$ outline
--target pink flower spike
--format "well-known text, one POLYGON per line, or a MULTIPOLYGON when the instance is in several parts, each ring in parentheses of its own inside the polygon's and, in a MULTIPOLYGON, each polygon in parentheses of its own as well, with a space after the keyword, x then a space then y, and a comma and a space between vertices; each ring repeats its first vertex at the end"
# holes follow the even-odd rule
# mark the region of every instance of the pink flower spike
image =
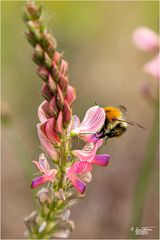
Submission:
POLYGON ((38 117, 41 123, 44 123, 46 120, 47 122, 47 120, 49 117, 47 111, 48 107, 48 103, 45 99, 45 101, 43 101, 40 105, 38 109, 38 117))
POLYGON ((38 125, 37 123, 37 128, 38 134, 41 144, 46 151, 52 158, 56 160, 59 157, 57 152, 53 145, 49 140, 46 135, 45 135, 41 129, 42 124, 40 122, 38 125))
POLYGON ((87 111, 83 120, 79 126, 79 127, 76 128, 72 130, 71 134, 90 134, 94 134, 98 132, 102 127, 104 123, 105 119, 105 113, 104 109, 99 107, 100 106, 94 106, 87 111))
POLYGON ((158 54, 157 56, 146 64, 144 66, 144 71, 152 76, 156 78, 159 78, 160 76, 160 55, 158 54))
POLYGON ((69 85, 67 89, 67 93, 66 94, 65 99, 68 103, 70 107, 75 100, 76 98, 76 92, 74 88, 69 85))
POLYGON ((98 154, 97 156, 96 154, 92 162, 94 164, 102 166, 107 166, 109 162, 110 156, 109 154, 98 154))
POLYGON ((142 27, 144 26, 137 28, 133 34, 133 40, 135 44, 140 50, 148 52, 153 51, 157 49, 158 49, 159 43, 159 38, 157 34, 153 31, 150 29, 146 27, 142 27))

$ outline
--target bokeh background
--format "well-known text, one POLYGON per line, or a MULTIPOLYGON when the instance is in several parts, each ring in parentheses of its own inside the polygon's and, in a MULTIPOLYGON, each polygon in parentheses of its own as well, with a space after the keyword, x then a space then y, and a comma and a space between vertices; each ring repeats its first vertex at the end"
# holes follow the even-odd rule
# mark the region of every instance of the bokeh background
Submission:
MULTIPOLYGON (((72 208, 71 218, 75 221, 76 228, 70 238, 86 238, 127 239, 132 213, 134 191, 138 175, 143 159, 149 135, 152 127, 153 113, 152 107, 139 91, 139 87, 142 80, 148 81, 154 90, 155 81, 141 72, 142 64, 151 58, 151 54, 144 54, 137 50, 132 42, 132 33, 137 26, 144 25, 158 31, 158 1, 105 1, 86 2, 56 1, 38 1, 47 11, 48 26, 57 39, 59 51, 64 51, 65 58, 69 63, 69 77, 71 85, 76 87, 78 98, 74 105, 74 112, 83 118, 85 111, 96 103, 102 106, 111 105, 125 105, 128 110, 128 117, 146 127, 147 131, 131 126, 123 137, 111 140, 102 148, 100 152, 107 152, 112 156, 109 166, 105 168, 95 167, 93 173, 93 179, 88 186, 85 198, 72 208)), ((35 192, 30 190, 30 183, 35 170, 31 161, 38 158, 40 151, 36 129, 37 117, 37 109, 42 100, 40 95, 41 81, 35 73, 35 66, 31 59, 32 50, 24 37, 24 25, 21 18, 21 14, 25 6, 25 1, 2 1, 2 91, 2 225, 2 239, 22 239, 25 228, 23 218, 35 209, 33 198, 35 192)), ((153 231, 143 238, 153 239, 158 238, 158 159, 154 165, 152 177, 145 203, 142 226, 156 226, 153 231)))

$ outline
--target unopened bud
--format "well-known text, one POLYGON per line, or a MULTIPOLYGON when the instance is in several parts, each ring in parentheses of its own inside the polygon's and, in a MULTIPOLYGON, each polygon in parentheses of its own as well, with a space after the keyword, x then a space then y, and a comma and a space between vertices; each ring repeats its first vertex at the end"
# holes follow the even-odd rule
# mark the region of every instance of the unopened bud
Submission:
POLYGON ((49 75, 48 80, 48 84, 50 88, 53 93, 54 95, 55 93, 57 89, 57 88, 56 84, 51 75, 49 75))
POLYGON ((35 47, 36 43, 34 36, 31 32, 27 33, 28 32, 25 32, 25 36, 29 43, 34 47, 35 47))
POLYGON ((47 222, 45 220, 40 226, 38 230, 39 233, 43 232, 45 229, 47 225, 47 222))
POLYGON ((68 84, 68 80, 66 76, 65 78, 62 74, 59 79, 59 85, 63 93, 65 94, 67 90, 68 84))
POLYGON ((36 223, 37 213, 35 210, 34 212, 32 212, 29 216, 24 219, 26 225, 28 229, 29 230, 30 230, 32 226, 36 223))
POLYGON ((37 7, 34 1, 28 1, 27 4, 27 9, 30 14, 32 17, 32 19, 38 19, 40 17, 41 13, 41 6, 39 7, 37 7))
POLYGON ((58 110, 56 102, 56 98, 57 97, 53 96, 49 103, 49 111, 51 114, 52 115, 56 118, 57 118, 58 112, 58 110))
POLYGON ((51 59, 47 53, 45 51, 44 56, 44 61, 45 65, 49 70, 52 66, 52 62, 51 59))
POLYGON ((38 66, 37 68, 37 72, 38 76, 40 76, 46 83, 48 80, 48 70, 44 67, 38 66))
POLYGON ((42 38, 42 36, 39 29, 38 28, 37 23, 31 20, 27 22, 27 25, 29 29, 34 35, 37 41, 39 42, 42 38))
POLYGON ((35 48, 35 55, 39 60, 43 60, 44 53, 42 48, 38 43, 35 48))
POLYGON ((48 86, 47 83, 43 83, 41 90, 41 95, 48 101, 50 101, 52 97, 52 95, 48 86))
POLYGON ((63 124, 62 126, 63 118, 62 111, 60 111, 56 122, 56 129, 59 135, 61 135, 63 132, 63 124))
POLYGON ((47 188, 42 188, 39 192, 38 190, 37 196, 39 203, 43 204, 46 203, 51 204, 52 201, 50 195, 49 197, 49 192, 47 188))
POLYGON ((58 84, 57 87, 57 104, 60 109, 63 109, 64 101, 64 97, 62 92, 58 84))
POLYGON ((63 122, 64 128, 66 128, 70 122, 71 120, 72 115, 72 111, 67 101, 65 99, 64 103, 63 114, 63 122))

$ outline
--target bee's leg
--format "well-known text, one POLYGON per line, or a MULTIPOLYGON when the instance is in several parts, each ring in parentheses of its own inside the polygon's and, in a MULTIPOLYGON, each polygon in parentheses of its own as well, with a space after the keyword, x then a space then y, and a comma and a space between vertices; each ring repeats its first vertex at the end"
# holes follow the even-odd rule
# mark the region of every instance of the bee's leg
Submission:
POLYGON ((110 138, 107 136, 105 136, 104 139, 104 144, 106 144, 108 139, 110 138))

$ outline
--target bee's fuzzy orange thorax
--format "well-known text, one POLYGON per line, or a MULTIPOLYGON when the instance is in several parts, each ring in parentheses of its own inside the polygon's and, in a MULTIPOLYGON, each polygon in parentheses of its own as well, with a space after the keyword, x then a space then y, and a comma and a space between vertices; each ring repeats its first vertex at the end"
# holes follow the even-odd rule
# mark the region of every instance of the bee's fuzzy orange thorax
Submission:
POLYGON ((122 117, 122 113, 121 112, 118 108, 110 106, 106 107, 105 106, 104 111, 105 111, 107 120, 110 122, 114 121, 116 119, 120 119, 122 117))

